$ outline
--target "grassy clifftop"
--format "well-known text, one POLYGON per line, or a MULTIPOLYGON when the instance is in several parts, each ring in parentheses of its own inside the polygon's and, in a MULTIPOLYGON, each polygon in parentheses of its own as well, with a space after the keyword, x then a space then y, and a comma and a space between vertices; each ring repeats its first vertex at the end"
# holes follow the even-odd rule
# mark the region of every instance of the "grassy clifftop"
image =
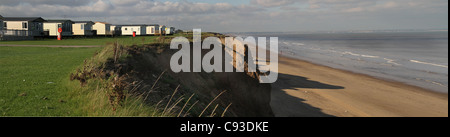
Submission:
POLYGON ((71 71, 82 63, 84 59, 92 57, 94 52, 100 50, 100 48, 60 48, 38 47, 0 47, 0 116, 82 116, 87 114, 78 109, 81 105, 78 100, 75 100, 73 94, 73 88, 66 86, 71 84, 68 78, 71 71))

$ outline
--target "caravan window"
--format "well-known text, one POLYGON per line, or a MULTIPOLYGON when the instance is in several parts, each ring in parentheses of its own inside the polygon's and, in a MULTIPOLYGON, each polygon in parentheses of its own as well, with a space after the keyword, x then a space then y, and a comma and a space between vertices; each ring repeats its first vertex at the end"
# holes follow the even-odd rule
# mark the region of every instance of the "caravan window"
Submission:
POLYGON ((84 24, 81 24, 81 30, 84 30, 84 24))
POLYGON ((3 22, 5 23, 3 25, 5 30, 7 27, 7 22, 3 22))
POLYGON ((40 26, 43 24, 39 23, 33 23, 35 24, 31 24, 33 25, 33 29, 36 30, 41 30, 40 26))
POLYGON ((27 22, 23 22, 22 26, 23 24, 22 28, 26 28, 24 29, 28 28, 28 23, 27 22))

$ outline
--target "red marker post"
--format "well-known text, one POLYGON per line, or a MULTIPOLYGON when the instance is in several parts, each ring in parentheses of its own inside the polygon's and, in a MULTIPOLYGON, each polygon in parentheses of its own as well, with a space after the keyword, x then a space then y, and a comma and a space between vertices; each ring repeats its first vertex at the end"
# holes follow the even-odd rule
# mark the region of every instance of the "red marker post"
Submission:
POLYGON ((133 37, 136 37, 136 32, 134 31, 133 33, 133 37))
POLYGON ((58 34, 57 39, 60 40, 61 40, 61 38, 62 28, 58 28, 58 34))

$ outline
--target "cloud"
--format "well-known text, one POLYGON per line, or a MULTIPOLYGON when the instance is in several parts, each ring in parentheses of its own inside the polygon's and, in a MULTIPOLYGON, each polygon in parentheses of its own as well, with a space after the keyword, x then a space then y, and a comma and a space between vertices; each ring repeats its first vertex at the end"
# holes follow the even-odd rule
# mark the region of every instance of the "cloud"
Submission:
POLYGON ((208 31, 278 31, 311 30, 340 30, 396 28, 448 28, 448 0, 403 0, 251 0, 238 4, 223 0, 217 0, 218 2, 195 2, 198 0, 161 1, 163 0, 24 0, 20 1, 14 0, 1 0, 0 5, 0 15, 5 16, 37 16, 49 19, 62 18, 67 18, 75 20, 81 20, 104 21, 121 24, 148 23, 164 24, 171 25, 184 29, 191 29, 195 27, 200 27, 208 31))
POLYGON ((404 10, 423 10, 430 11, 434 9, 443 9, 448 8, 448 0, 429 0, 425 1, 421 0, 309 0, 308 2, 310 10, 314 11, 317 10, 322 10, 337 12, 357 13, 358 12, 373 12, 385 10, 395 10, 399 11, 404 10))
POLYGON ((18 5, 11 6, 9 5, 0 5, 0 14, 3 14, 5 16, 27 16, 50 17, 65 17, 63 16, 71 17, 90 16, 88 17, 99 16, 110 16, 109 11, 113 6, 108 2, 104 0, 100 0, 92 1, 89 3, 80 4, 76 5, 64 5, 46 4, 51 0, 43 0, 44 4, 38 4, 26 3, 24 2, 18 5))
POLYGON ((322 9, 338 11, 359 11, 362 9, 363 9, 377 5, 377 3, 381 0, 309 0, 309 4, 311 9, 322 9))
POLYGON ((146 0, 94 0, 89 3, 74 5, 60 5, 48 4, 48 0, 41 4, 35 4, 24 2, 17 5, 6 5, 11 3, 4 4, 3 1, 0 5, 0 13, 6 13, 7 16, 59 16, 64 15, 72 17, 87 16, 104 16, 108 17, 121 16, 141 16, 145 15, 154 16, 163 16, 185 14, 185 15, 202 14, 211 14, 232 12, 238 10, 242 10, 248 12, 253 12, 247 10, 248 6, 234 6, 228 3, 217 3, 213 4, 205 3, 197 3, 184 1, 180 2, 165 2, 146 0))
POLYGON ((86 5, 90 4, 91 0, 1 0, 0 6, 1 5, 6 5, 13 6, 21 4, 42 5, 60 5, 73 6, 77 6, 86 5))
POLYGON ((141 2, 143 0, 110 0, 110 1, 113 5, 122 6, 127 6, 134 5, 141 2))
POLYGON ((251 0, 250 3, 253 4, 259 5, 265 7, 275 7, 284 6, 288 5, 293 4, 299 1, 300 0, 251 0))

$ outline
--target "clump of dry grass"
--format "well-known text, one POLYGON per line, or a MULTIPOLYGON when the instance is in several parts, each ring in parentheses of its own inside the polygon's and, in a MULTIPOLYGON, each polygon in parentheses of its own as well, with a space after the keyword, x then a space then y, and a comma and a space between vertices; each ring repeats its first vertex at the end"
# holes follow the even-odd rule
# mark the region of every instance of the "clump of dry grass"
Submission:
MULTIPOLYGON (((227 91, 223 91, 215 97, 203 110, 200 114, 199 117, 201 117, 208 107, 218 98, 224 93, 227 91)), ((217 107, 216 105, 216 107, 213 111, 213 114, 214 112, 217 107)))
MULTIPOLYGON (((195 96, 195 93, 192 94, 183 105, 180 110, 176 110, 175 108, 181 106, 179 106, 181 102, 185 99, 183 95, 182 95, 176 99, 173 103, 172 101, 175 96, 179 90, 180 86, 179 84, 176 89, 173 92, 164 108, 165 109, 160 110, 158 109, 160 105, 164 100, 159 101, 156 106, 157 109, 154 112, 152 116, 160 117, 169 116, 174 116, 179 117, 183 116, 184 117, 188 116, 191 109, 199 102, 198 100, 194 102, 186 112, 182 115, 186 106, 190 103, 191 99, 195 96)), ((201 117, 212 103, 216 100, 223 94, 227 91, 223 91, 218 95, 211 101, 209 103, 203 110, 199 117, 201 117)), ((163 71, 153 85, 152 90, 155 86, 159 80, 166 71, 163 71)), ((214 117, 216 113, 215 112, 219 105, 218 103, 210 115, 210 117, 214 117)), ((228 109, 231 105, 231 104, 227 106, 227 108, 223 112, 221 116, 222 117, 224 117, 228 109)), ((140 98, 145 94, 141 94, 140 98)), ((147 93, 147 97, 148 95, 150 93, 147 93)))

